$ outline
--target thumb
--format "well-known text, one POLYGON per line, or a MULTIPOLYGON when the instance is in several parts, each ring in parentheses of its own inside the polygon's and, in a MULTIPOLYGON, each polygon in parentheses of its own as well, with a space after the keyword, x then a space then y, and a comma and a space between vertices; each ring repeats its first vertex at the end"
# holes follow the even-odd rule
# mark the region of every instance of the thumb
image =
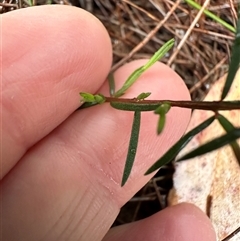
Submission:
POLYGON ((102 241, 133 241, 131 240, 139 241, 143 240, 152 241, 159 241, 157 240, 166 241, 203 241, 216 241, 216 236, 213 227, 210 222, 207 216, 198 208, 191 204, 183 203, 175 206, 169 207, 160 212, 157 213, 146 219, 132 223, 119 226, 111 229, 102 241))

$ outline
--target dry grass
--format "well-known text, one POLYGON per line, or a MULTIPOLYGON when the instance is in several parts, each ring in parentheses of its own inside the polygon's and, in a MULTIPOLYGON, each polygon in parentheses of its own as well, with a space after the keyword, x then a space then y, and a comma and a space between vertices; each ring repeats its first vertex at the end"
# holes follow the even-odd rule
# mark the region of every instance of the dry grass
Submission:
MULTIPOLYGON (((174 49, 162 61, 170 66, 184 79, 192 95, 192 99, 197 100, 202 100, 214 82, 226 73, 228 67, 232 42, 234 38, 234 34, 219 24, 190 7, 185 3, 179 0, 173 1, 167 0, 75 0, 3 0, 0 4, 0 13, 3 13, 31 5, 38 5, 52 3, 71 5, 77 6, 85 9, 93 14, 102 21, 107 29, 112 40, 114 59, 112 70, 114 70, 123 64, 134 59, 144 58, 148 58, 164 43, 171 38, 175 38, 176 43, 174 49)), ((131 200, 124 206, 115 223, 116 225, 140 219, 148 216, 160 210, 166 206, 166 196, 172 184, 172 178, 173 169, 170 165, 160 170, 154 178, 131 200)), ((207 9, 235 27, 236 21, 236 3, 231 0, 199 1, 200 5, 207 5, 207 9)))

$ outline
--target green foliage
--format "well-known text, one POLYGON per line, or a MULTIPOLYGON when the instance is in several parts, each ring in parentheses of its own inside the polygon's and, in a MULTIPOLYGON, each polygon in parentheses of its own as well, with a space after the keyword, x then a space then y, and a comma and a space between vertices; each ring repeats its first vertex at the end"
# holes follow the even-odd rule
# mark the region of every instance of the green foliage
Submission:
POLYGON ((105 96, 104 96, 101 94, 96 94, 95 96, 94 94, 95 101, 100 104, 104 103, 105 101, 105 96))
POLYGON ((185 135, 176 143, 158 160, 149 168, 145 174, 146 175, 147 175, 155 171, 164 165, 168 164, 169 162, 173 160, 186 145, 191 141, 193 137, 199 133, 211 124, 214 120, 215 118, 213 117, 215 116, 211 117, 196 127, 185 135))
POLYGON ((105 102, 105 100, 106 100, 104 95, 100 94, 93 95, 93 94, 88 93, 84 92, 80 92, 80 96, 84 99, 81 101, 86 102, 97 104, 101 104, 105 102))
POLYGON ((180 161, 185 160, 199 156, 215 150, 220 148, 228 144, 229 144, 239 138, 240 138, 240 128, 235 128, 224 135, 213 140, 195 149, 189 153, 185 155, 176 161, 180 161))
MULTIPOLYGON (((219 23, 226 28, 232 32, 236 33, 236 29, 231 25, 226 22, 214 14, 207 10, 205 10, 203 11, 205 15, 219 23)), ((195 2, 196 1, 190 0, 186 0, 184 1, 188 3, 188 4, 196 9, 200 10, 202 6, 195 2)))
POLYGON ((141 113, 140 111, 136 111, 134 112, 134 116, 131 134, 128 151, 127 156, 127 160, 125 165, 123 174, 122 179, 121 186, 123 186, 126 182, 127 181, 132 169, 132 168, 135 158, 137 150, 138 141, 139 135, 140 125, 141 117, 141 113))
POLYGON ((110 72, 108 76, 109 90, 109 92, 110 96, 114 96, 115 92, 115 85, 114 76, 112 72, 110 72))
POLYGON ((160 103, 151 104, 142 102, 136 102, 132 103, 126 102, 117 101, 115 102, 113 101, 109 104, 114 108, 119 110, 132 111, 153 111, 161 105, 160 103))
POLYGON ((240 61, 240 8, 239 6, 238 13, 238 17, 237 30, 235 40, 233 46, 231 59, 231 63, 230 65, 228 74, 226 82, 223 90, 222 93, 221 99, 223 100, 226 96, 229 91, 235 76, 238 70, 240 61))
POLYGON ((151 94, 151 92, 145 92, 147 93, 144 92, 140 94, 135 98, 138 100, 143 100, 150 96, 151 94))
MULTIPOLYGON (((155 63, 161 59, 173 46, 174 44, 174 39, 171 39, 160 48, 151 58, 145 65, 135 70, 128 78, 123 85, 114 95, 115 97, 119 97, 123 95, 126 91, 128 89, 133 85, 143 72, 144 72, 148 69, 155 63)), ((113 92, 112 90, 111 92, 113 92)))
POLYGON ((84 92, 80 92, 80 96, 84 98, 83 99, 82 101, 87 102, 95 102, 95 99, 93 94, 88 93, 84 92))
MULTIPOLYGON (((236 129, 229 120, 224 117, 223 115, 219 114, 218 119, 219 122, 227 133, 228 133, 236 129)), ((234 153, 239 164, 240 166, 240 148, 237 142, 238 141, 232 141, 234 142, 229 142, 230 145, 234 153)))
POLYGON ((166 115, 170 109, 172 105, 165 103, 161 105, 156 109, 155 109, 154 113, 160 116, 159 117, 157 128, 157 134, 159 135, 162 131, 165 125, 166 119, 166 115))
MULTIPOLYGON (((230 68, 227 79, 223 91, 221 101, 204 102, 188 101, 156 100, 145 100, 150 94, 149 92, 139 94, 136 98, 128 99, 118 98, 121 96, 135 83, 139 76, 152 66, 157 61, 173 46, 174 40, 172 39, 156 52, 150 60, 143 66, 135 70, 128 78, 120 89, 115 92, 115 84, 112 72, 108 76, 110 98, 99 94, 93 95, 93 94, 81 92, 80 94, 84 103, 80 109, 89 107, 106 102, 109 102, 112 107, 119 110, 130 111, 134 111, 134 116, 128 151, 122 178, 121 186, 123 186, 127 181, 131 172, 135 158, 137 149, 139 135, 141 115, 141 111, 153 111, 160 116, 157 126, 157 133, 160 134, 165 126, 166 116, 170 108, 174 106, 185 108, 209 110, 213 111, 215 115, 208 119, 186 134, 176 143, 161 157, 148 169, 145 175, 149 174, 173 160, 186 145, 190 142, 192 138, 211 124, 217 118, 219 122, 222 125, 226 132, 223 136, 218 137, 207 143, 199 147, 182 157, 176 161, 182 161, 186 159, 195 157, 217 149, 227 144, 231 145, 234 152, 240 165, 240 149, 236 141, 240 136, 240 128, 236 128, 223 116, 218 113, 219 110, 223 110, 240 109, 240 101, 222 101, 228 93, 240 64, 240 8, 239 11, 239 18, 237 28, 236 30, 229 25, 218 19, 219 18, 205 9, 205 14, 222 24, 234 32, 236 31, 236 38, 234 42, 230 68)), ((190 4, 199 10, 199 6, 191 0, 185 0, 190 4)))

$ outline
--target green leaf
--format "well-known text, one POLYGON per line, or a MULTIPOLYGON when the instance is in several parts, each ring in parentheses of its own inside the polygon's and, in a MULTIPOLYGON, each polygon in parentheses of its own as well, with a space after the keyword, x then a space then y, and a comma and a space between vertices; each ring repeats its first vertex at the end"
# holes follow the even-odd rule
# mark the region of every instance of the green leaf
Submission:
POLYGON ((166 54, 173 46, 175 41, 174 39, 171 39, 163 45, 150 59, 143 67, 144 71, 148 69, 149 68, 166 54))
POLYGON ((125 102, 110 102, 110 105, 114 108, 119 110, 132 111, 152 111, 159 107, 162 104, 156 103, 141 103, 137 102, 133 103, 125 102))
POLYGON ((95 98, 93 94, 88 93, 84 92, 81 92, 79 93, 81 97, 82 97, 84 102, 95 102, 95 98))
POLYGON ((153 172, 161 167, 166 164, 173 160, 186 145, 191 141, 194 136, 203 130, 207 127, 214 121, 215 117, 216 116, 213 116, 211 117, 196 127, 185 135, 176 143, 158 160, 149 168, 145 174, 146 175, 147 175, 153 172))
POLYGON ((143 66, 142 66, 138 68, 128 77, 128 78, 120 90, 117 91, 114 95, 115 97, 119 97, 123 95, 127 89, 129 89, 136 81, 144 71, 143 66))
POLYGON ((226 97, 234 80, 234 78, 239 68, 240 62, 240 5, 238 8, 238 15, 237 30, 236 35, 233 46, 232 51, 231 62, 229 68, 228 75, 226 80, 225 85, 222 92, 221 99, 222 100, 226 97))
POLYGON ((165 125, 166 119, 166 115, 169 110, 170 110, 171 106, 170 104, 163 104, 159 106, 154 112, 154 113, 159 115, 159 118, 157 128, 157 134, 159 135, 162 131, 165 125))
POLYGON ((154 111, 155 114, 159 114, 160 115, 165 114, 170 110, 171 106, 170 104, 166 103, 165 103, 161 105, 154 111))
POLYGON ((92 107, 96 105, 99 105, 99 103, 95 102, 86 102, 82 104, 77 110, 85 109, 86 108, 92 107))
POLYGON ((112 72, 110 72, 108 76, 109 90, 110 96, 114 96, 115 92, 115 83, 114 76, 112 72))
MULTIPOLYGON (((219 122, 222 126, 226 132, 229 132, 235 129, 235 128, 230 121, 223 116, 224 115, 219 114, 218 116, 218 120, 219 122)), ((239 164, 240 166, 240 148, 237 142, 238 141, 233 141, 230 145, 234 153, 239 164)))
POLYGON ((100 94, 96 94, 95 96, 94 94, 94 98, 96 102, 100 104, 104 103, 106 99, 104 95, 100 94))
POLYGON ((104 103, 106 99, 104 95, 100 94, 98 94, 94 95, 89 93, 83 92, 81 92, 79 93, 82 98, 83 96, 83 100, 80 102, 84 102, 84 103, 79 109, 87 108, 95 105, 104 103))
POLYGON ((225 145, 229 144, 239 138, 240 138, 240 128, 236 128, 226 134, 211 141, 197 148, 185 155, 176 161, 181 161, 196 157, 207 153, 215 150, 224 146, 225 145))
POLYGON ((144 92, 140 94, 135 98, 138 100, 143 100, 150 96, 151 94, 151 92, 145 92, 147 93, 144 92))
POLYGON ((163 114, 159 115, 159 117, 157 127, 157 135, 158 135, 163 131, 166 121, 166 114, 163 114))
POLYGON ((124 185, 128 179, 131 172, 132 168, 134 162, 137 149, 139 135, 141 116, 141 112, 137 111, 135 113, 134 111, 134 116, 131 134, 128 151, 127 157, 125 165, 122 179, 121 186, 125 186, 124 185))
POLYGON ((236 128, 232 125, 232 124, 227 118, 222 115, 218 113, 218 114, 217 118, 219 122, 226 132, 232 131, 232 130, 236 128))
MULTIPOLYGON (((226 28, 231 31, 235 33, 236 31, 234 27, 223 20, 211 12, 207 10, 205 10, 203 11, 205 15, 219 23, 226 28)), ((202 6, 195 2, 196 1, 190 0, 185 0, 189 5, 199 10, 203 7, 202 6)))
POLYGON ((173 47, 174 43, 174 39, 171 39, 162 46, 151 58, 145 65, 135 70, 128 78, 123 85, 114 95, 115 97, 119 97, 124 94, 127 89, 128 89, 133 85, 143 72, 144 72, 149 68, 161 58, 173 47))

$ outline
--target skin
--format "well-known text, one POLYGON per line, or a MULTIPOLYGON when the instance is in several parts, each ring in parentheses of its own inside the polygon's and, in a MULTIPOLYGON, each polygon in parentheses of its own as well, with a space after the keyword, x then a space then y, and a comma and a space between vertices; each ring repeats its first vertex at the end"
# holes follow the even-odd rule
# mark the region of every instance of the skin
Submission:
MULTIPOLYGON (((108 86, 106 78, 111 66, 112 49, 108 34, 100 22, 90 14, 80 9, 64 6, 40 6, 11 12, 1 16, 2 34, 2 97, 1 170, 2 240, 34 241, 73 240, 105 240, 148 240, 211 241, 215 240, 215 235, 209 219, 196 207, 190 204, 182 204, 170 207, 146 219, 109 230, 121 208, 152 176, 143 176, 146 169, 175 142, 179 139, 186 129, 190 116, 190 111, 174 108, 168 113, 166 128, 161 136, 156 136, 157 117, 152 113, 144 113, 142 117, 142 126, 140 132, 140 141, 133 171, 126 185, 122 189, 120 185, 122 172, 125 161, 133 113, 115 110, 107 104, 74 112, 79 106, 79 91, 94 93, 99 92, 108 95, 108 86)), ((189 100, 189 95, 187 89, 180 77, 165 65, 157 63, 126 93, 124 97, 135 97, 143 91, 153 92, 149 99, 159 99, 163 98, 189 100)), ((125 65, 115 72, 117 90, 132 71, 147 61, 139 60, 125 65)))

